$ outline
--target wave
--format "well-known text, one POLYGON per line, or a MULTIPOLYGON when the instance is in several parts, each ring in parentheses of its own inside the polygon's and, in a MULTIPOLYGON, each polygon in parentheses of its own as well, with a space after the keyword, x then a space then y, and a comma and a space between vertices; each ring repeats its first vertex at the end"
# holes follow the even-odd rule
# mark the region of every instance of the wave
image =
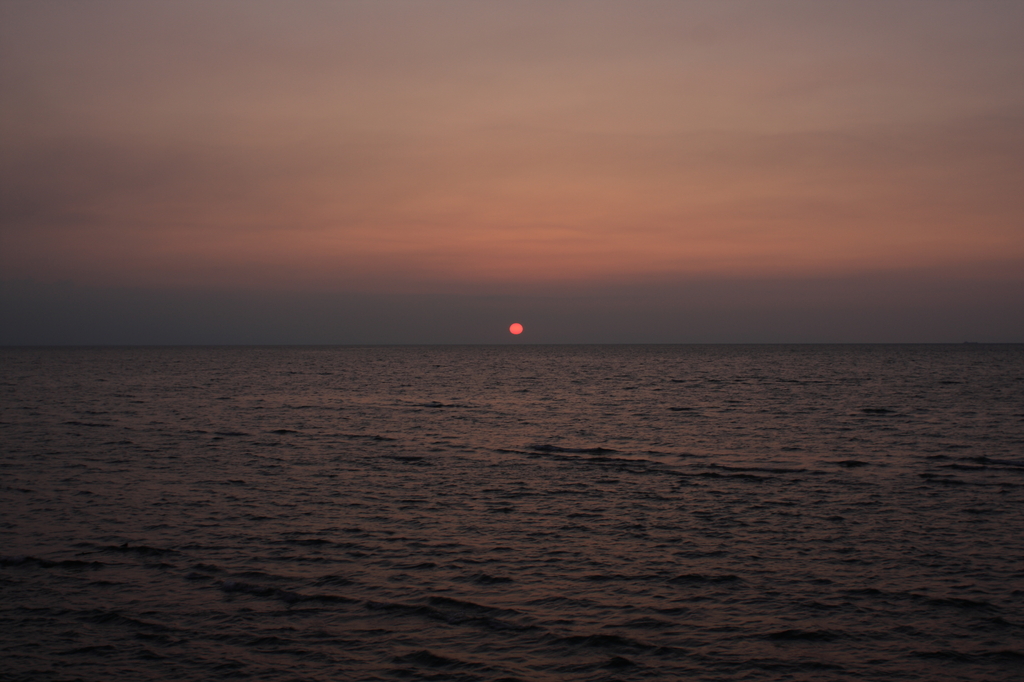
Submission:
POLYGON ((600 447, 584 448, 575 448, 558 446, 547 444, 537 444, 528 446, 529 449, 537 452, 554 453, 590 454, 594 455, 613 454, 617 454, 619 451, 612 449, 600 447))
POLYGON ((278 599, 290 605, 302 602, 309 602, 314 601, 340 603, 354 603, 358 600, 336 595, 320 594, 308 595, 269 586, 247 583, 239 581, 226 580, 221 583, 221 590, 227 593, 240 593, 263 597, 278 599))
POLYGON ((97 561, 65 560, 49 560, 27 555, 21 556, 0 557, 0 566, 37 566, 43 568, 87 569, 97 569, 106 567, 107 564, 97 561))
POLYGON ((669 583, 678 585, 682 584, 691 585, 733 584, 744 582, 740 577, 732 574, 712 575, 695 573, 689 574, 682 574, 668 580, 669 583))
POLYGON ((775 632, 765 635, 765 639, 776 641, 797 641, 820 642, 832 642, 843 637, 842 633, 826 630, 810 630, 789 629, 775 632))

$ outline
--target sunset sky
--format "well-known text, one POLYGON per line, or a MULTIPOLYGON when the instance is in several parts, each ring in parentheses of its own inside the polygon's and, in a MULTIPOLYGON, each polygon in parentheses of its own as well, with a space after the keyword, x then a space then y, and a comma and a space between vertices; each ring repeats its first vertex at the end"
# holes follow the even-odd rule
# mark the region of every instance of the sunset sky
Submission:
POLYGON ((15 2, 0 2, 0 315, 0 343, 244 343, 1024 341, 1024 2, 1007 1, 524 1, 374 0, 347 2, 15 2), (507 327, 518 320, 527 331, 513 338, 507 327))

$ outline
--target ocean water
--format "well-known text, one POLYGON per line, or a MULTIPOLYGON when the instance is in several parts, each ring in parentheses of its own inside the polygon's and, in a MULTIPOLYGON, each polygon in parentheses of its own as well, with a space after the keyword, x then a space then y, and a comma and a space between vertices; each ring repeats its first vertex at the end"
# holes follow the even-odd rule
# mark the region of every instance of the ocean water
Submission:
POLYGON ((0 349, 0 679, 6 680, 682 680, 1020 680, 1024 669, 1024 346, 579 346, 0 349))

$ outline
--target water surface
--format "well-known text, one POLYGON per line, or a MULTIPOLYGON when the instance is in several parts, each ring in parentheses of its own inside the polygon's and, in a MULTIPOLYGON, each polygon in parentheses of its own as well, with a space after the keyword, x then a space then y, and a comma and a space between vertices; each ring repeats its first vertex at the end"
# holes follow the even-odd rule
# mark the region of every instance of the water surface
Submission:
POLYGON ((0 680, 208 679, 223 676, 264 680, 1011 680, 1024 661, 1024 346, 605 346, 0 349, 0 680))

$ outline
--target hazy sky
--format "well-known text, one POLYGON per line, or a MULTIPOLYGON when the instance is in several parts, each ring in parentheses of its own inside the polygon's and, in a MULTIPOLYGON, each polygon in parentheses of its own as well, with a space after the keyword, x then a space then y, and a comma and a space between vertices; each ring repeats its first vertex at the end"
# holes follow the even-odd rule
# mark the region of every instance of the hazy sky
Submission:
POLYGON ((521 321, 527 332, 514 341, 1024 341, 1024 1, 826 1, 394 1, 0 2, 0 162, 2 169, 0 244, 0 343, 506 342, 508 323, 521 321))

